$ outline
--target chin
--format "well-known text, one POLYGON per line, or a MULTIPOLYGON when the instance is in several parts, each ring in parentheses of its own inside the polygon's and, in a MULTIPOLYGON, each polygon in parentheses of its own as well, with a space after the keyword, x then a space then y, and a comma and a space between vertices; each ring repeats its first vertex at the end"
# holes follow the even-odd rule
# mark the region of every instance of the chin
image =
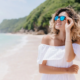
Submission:
POLYGON ((55 26, 56 29, 60 29, 62 27, 60 26, 55 26))

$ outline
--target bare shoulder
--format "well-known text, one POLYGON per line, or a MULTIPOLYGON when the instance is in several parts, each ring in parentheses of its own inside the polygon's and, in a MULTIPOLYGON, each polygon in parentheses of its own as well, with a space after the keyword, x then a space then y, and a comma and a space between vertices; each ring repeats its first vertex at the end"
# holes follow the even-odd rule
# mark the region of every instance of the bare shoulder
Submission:
POLYGON ((50 35, 44 35, 41 42, 42 44, 46 44, 49 45, 50 39, 50 35))

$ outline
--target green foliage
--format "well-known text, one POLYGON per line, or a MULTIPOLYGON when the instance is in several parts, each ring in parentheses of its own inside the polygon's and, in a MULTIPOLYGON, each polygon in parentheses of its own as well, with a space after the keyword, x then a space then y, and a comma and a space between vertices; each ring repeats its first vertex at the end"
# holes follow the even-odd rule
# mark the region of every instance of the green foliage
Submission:
POLYGON ((41 26, 41 30, 42 29, 46 28, 45 29, 49 26, 49 22, 52 16, 50 15, 54 14, 57 9, 70 6, 74 8, 76 11, 80 11, 80 2, 79 4, 80 1, 78 0, 46 0, 45 2, 41 4, 28 15, 26 19, 26 17, 18 19, 4 20, 0 25, 0 31, 7 32, 15 32, 21 29, 22 27, 26 29, 31 30, 31 29, 34 30, 34 27, 40 28, 41 26))
POLYGON ((29 16, 27 18, 26 22, 26 26, 24 27, 26 30, 26 27, 30 27, 28 28, 31 29, 29 28, 33 29, 35 26, 33 26, 32 27, 32 28, 31 27, 31 23, 33 25, 33 24, 34 22, 37 27, 45 27, 46 29, 46 26, 49 26, 49 20, 51 19, 51 15, 54 14, 57 9, 64 7, 68 7, 69 6, 73 7, 76 11, 80 11, 80 5, 78 2, 76 6, 75 4, 76 4, 75 0, 47 0, 39 6, 31 12, 29 16), (74 5, 75 5, 75 6, 74 7, 74 5))
POLYGON ((17 19, 6 20, 8 19, 3 20, 3 21, 0 25, 0 32, 6 32, 4 33, 9 32, 16 32, 20 30, 26 22, 26 17, 17 19))

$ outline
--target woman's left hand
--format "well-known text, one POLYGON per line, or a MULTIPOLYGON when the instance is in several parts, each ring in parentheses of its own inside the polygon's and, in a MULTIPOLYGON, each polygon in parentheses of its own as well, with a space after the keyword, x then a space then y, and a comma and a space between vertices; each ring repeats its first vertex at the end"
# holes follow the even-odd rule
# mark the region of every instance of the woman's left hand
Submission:
POLYGON ((74 24, 73 19, 69 17, 66 17, 66 19, 65 30, 67 29, 70 30, 74 24))

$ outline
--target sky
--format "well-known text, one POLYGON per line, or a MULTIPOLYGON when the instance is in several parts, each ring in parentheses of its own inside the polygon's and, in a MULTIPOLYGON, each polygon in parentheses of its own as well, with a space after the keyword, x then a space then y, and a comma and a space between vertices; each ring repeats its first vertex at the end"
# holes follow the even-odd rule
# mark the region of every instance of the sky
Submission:
POLYGON ((45 1, 47 0, 0 0, 0 23, 5 19, 16 19, 24 17, 29 15, 31 11, 37 7, 38 6, 45 1))

